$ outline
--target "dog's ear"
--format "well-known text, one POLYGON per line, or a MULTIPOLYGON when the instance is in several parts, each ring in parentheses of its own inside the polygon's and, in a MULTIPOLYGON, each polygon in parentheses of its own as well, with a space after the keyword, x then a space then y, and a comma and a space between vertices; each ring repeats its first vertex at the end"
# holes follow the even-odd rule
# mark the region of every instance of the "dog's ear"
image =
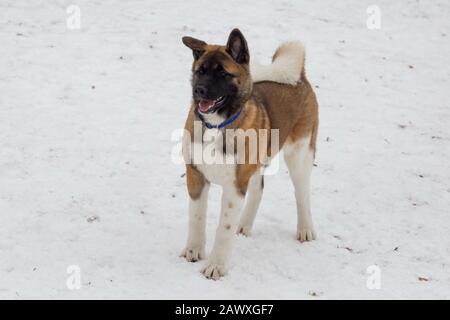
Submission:
POLYGON ((193 51, 193 55, 195 60, 198 60, 200 57, 205 51, 205 47, 207 44, 206 42, 187 36, 186 36, 182 38, 182 42, 193 51))
POLYGON ((235 28, 231 32, 228 39, 226 47, 226 51, 230 54, 235 61, 240 64, 249 64, 249 53, 247 43, 243 35, 239 29, 235 28))

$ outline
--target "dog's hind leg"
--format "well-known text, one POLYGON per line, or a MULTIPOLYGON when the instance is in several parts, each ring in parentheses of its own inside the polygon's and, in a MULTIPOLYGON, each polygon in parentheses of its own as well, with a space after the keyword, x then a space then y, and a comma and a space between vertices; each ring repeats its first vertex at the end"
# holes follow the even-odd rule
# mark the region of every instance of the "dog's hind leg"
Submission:
POLYGON ((294 186, 297 206, 298 221, 297 226, 297 239, 301 241, 310 241, 316 239, 316 234, 314 230, 311 214, 310 203, 310 179, 314 158, 314 151, 310 146, 311 135, 306 138, 300 139, 293 143, 285 145, 284 154, 285 161, 288 167, 290 176, 294 186))
POLYGON ((264 177, 262 173, 258 171, 250 178, 248 186, 247 197, 245 205, 241 218, 237 232, 246 236, 250 236, 253 225, 262 196, 264 185, 264 177))

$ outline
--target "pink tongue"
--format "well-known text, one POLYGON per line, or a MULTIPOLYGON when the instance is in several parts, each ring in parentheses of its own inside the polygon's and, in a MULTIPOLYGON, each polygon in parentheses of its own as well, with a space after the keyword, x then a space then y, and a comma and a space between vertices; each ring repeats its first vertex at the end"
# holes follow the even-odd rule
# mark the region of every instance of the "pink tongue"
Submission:
POLYGON ((207 100, 202 99, 199 103, 199 107, 201 112, 206 112, 210 109, 215 105, 215 100, 207 100))

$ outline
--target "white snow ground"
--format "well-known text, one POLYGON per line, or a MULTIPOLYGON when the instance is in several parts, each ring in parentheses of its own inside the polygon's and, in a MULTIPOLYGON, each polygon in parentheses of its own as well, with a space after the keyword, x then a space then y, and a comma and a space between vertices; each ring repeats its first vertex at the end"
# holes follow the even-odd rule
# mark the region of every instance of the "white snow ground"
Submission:
MULTIPOLYGON (((177 298, 243 299, 248 298, 331 299, 450 298, 450 169, 450 108, 449 104, 450 6, 447 0, 411 1, 237 1, 52 1, 0 0, 0 298, 14 299, 37 298, 177 298), (266 177, 264 196, 252 238, 236 237, 230 274, 220 281, 208 281, 199 273, 202 263, 190 264, 177 256, 185 244, 187 228, 187 195, 183 175, 184 167, 171 163, 172 130, 183 127, 190 100, 189 72, 192 55, 181 43, 182 35, 191 35, 210 42, 224 43, 232 27, 239 27, 246 35, 253 59, 267 61, 280 41, 302 39, 307 47, 306 69, 319 97, 321 124, 312 188, 313 215, 319 238, 311 243, 301 244, 295 240, 296 213, 292 188, 284 163, 277 175, 266 177), (81 8, 81 30, 68 30, 66 9, 71 3, 81 8), (368 30, 366 7, 375 4, 381 9, 381 30, 368 30), (381 289, 369 290, 366 285, 368 266, 377 264, 381 271, 381 289), (80 266, 82 289, 69 290, 66 284, 70 264, 80 266)), ((211 245, 218 219, 219 189, 212 188, 208 219, 208 249, 211 245)))

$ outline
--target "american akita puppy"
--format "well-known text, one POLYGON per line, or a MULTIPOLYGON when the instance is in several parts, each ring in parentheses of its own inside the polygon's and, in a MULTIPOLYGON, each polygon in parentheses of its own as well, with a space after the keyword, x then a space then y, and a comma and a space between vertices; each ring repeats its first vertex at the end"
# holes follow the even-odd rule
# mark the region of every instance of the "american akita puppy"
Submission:
MULTIPOLYGON (((250 56, 246 40, 237 28, 230 33, 226 46, 211 45, 191 37, 183 37, 183 43, 192 50, 194 58, 192 69, 192 82, 193 98, 189 114, 186 121, 183 151, 186 163, 186 174, 189 197, 189 227, 187 244, 181 255, 192 263, 205 257, 207 196, 210 183, 220 184, 223 189, 221 214, 213 249, 202 272, 207 278, 218 279, 226 273, 231 253, 233 236, 236 232, 249 236, 262 195, 263 181, 264 156, 258 156, 256 163, 250 163, 249 159, 239 162, 208 163, 200 161, 193 161, 193 150, 198 143, 203 147, 226 156, 239 158, 237 154, 248 156, 251 151, 248 140, 244 140, 244 152, 240 154, 236 148, 225 148, 233 138, 225 134, 213 141, 203 138, 208 134, 215 136, 226 131, 276 129, 279 148, 283 149, 285 161, 295 188, 298 220, 297 229, 297 238, 300 242, 313 240, 316 236, 313 226, 310 209, 310 176, 315 155, 318 120, 318 105, 315 94, 305 75, 304 67, 304 50, 302 44, 298 42, 285 43, 276 50, 270 65, 249 69, 250 56), (201 127, 200 139, 194 139, 195 123, 201 127)), ((277 150, 271 150, 270 139, 274 139, 272 132, 263 146, 258 143, 258 153, 262 147, 267 151, 265 159, 272 158, 277 150)))

